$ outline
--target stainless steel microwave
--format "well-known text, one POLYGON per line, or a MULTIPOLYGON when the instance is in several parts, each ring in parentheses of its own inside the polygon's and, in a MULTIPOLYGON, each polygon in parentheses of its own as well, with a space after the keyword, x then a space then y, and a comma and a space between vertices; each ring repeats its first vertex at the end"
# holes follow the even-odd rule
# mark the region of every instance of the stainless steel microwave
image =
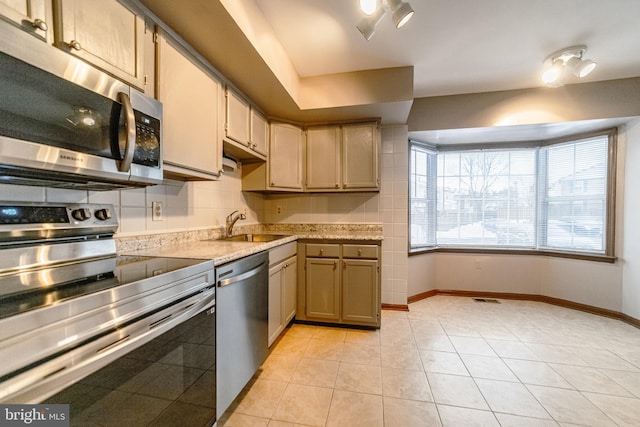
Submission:
POLYGON ((0 42, 0 183, 6 183, 95 190, 145 186, 162 182, 162 104, 134 88, 45 43, 32 41, 17 34, 0 42))

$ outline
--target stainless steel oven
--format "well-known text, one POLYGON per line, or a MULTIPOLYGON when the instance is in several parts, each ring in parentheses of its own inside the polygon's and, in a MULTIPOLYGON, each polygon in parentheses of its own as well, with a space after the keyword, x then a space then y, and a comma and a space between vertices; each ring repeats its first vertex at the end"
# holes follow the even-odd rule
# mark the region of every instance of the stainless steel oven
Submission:
POLYGON ((216 421, 216 286, 213 262, 207 260, 116 255, 113 237, 117 224, 111 205, 14 203, 0 202, 0 361, 0 403, 69 403, 71 425, 175 425, 211 426, 216 421))
POLYGON ((103 72, 91 67, 78 59, 20 32, 16 32, 15 37, 0 38, 0 170, 3 183, 97 190, 143 186, 162 182, 162 107, 161 103, 103 72))

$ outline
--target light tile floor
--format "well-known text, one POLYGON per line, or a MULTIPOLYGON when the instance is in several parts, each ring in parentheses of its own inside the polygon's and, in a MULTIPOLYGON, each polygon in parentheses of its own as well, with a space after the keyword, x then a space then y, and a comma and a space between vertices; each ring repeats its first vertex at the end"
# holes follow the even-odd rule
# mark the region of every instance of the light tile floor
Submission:
POLYGON ((383 311, 382 328, 377 331, 293 324, 273 347, 265 364, 218 423, 224 427, 265 426, 339 426, 343 427, 410 426, 640 426, 640 330, 619 321, 536 302, 500 300, 501 304, 473 302, 472 298, 437 296, 411 304, 409 312, 383 311))

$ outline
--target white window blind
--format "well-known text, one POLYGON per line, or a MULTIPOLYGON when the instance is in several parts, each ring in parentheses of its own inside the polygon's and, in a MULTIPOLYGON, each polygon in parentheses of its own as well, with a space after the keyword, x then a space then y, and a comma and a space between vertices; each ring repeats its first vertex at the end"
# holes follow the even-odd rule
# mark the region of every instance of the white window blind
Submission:
POLYGON ((544 248, 566 250, 580 250, 604 253, 606 248, 607 180, 608 150, 608 139, 606 135, 565 144, 552 145, 540 149, 540 163, 544 172, 542 178, 543 189, 540 202, 540 246, 544 248))
POLYGON ((427 247, 432 247, 436 245, 435 232, 435 214, 436 210, 435 201, 436 195, 435 191, 436 153, 432 148, 418 144, 413 144, 410 151, 410 161, 409 170, 410 176, 409 201, 410 205, 409 209, 410 215, 410 248, 427 247))

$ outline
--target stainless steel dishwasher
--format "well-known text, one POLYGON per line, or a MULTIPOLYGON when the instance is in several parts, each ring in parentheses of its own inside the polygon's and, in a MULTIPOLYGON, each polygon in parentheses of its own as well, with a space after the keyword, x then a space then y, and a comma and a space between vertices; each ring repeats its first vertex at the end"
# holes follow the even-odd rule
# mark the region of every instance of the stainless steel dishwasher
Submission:
POLYGON ((217 375, 216 388, 216 408, 218 419, 230 405, 268 356, 268 252, 263 252, 216 267, 217 298, 216 343, 216 371, 217 375))

